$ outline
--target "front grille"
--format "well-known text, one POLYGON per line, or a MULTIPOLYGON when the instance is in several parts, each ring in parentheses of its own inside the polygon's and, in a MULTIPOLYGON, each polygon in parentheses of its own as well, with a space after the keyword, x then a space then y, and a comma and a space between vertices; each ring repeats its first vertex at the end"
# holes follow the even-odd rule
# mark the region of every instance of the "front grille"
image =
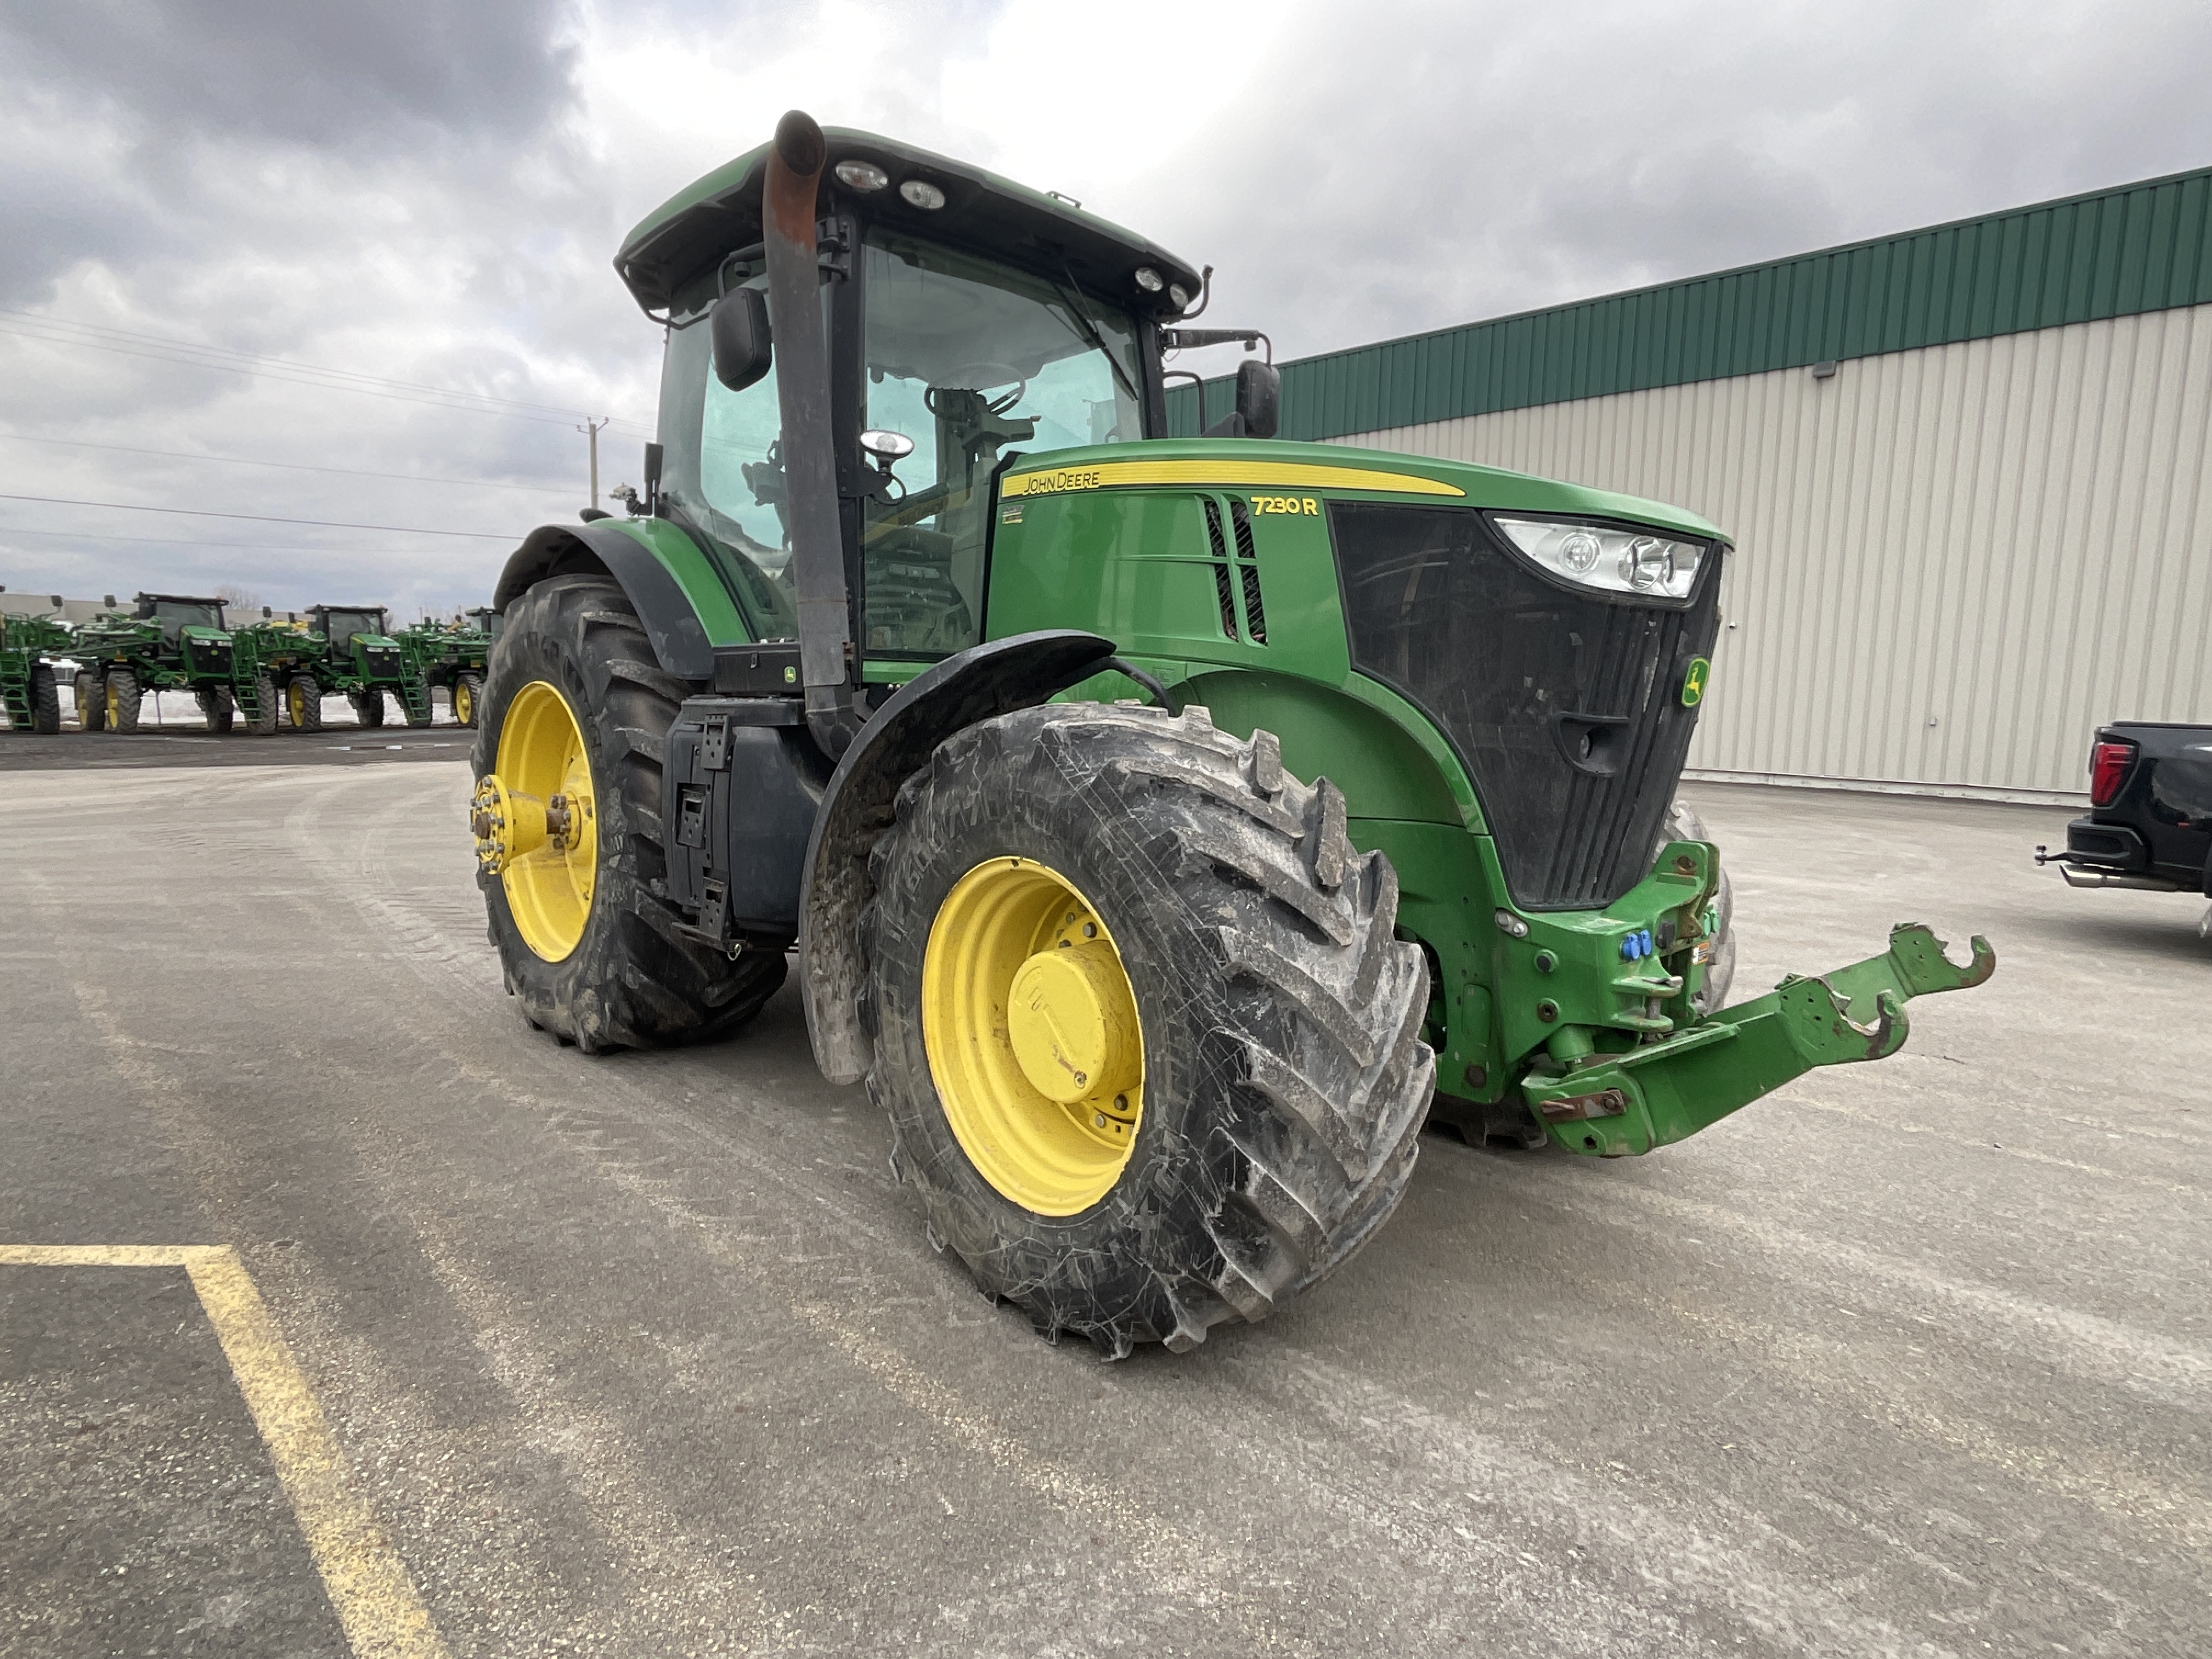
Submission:
POLYGON ((1708 556, 1697 592, 1686 610, 1575 590, 1542 576, 1500 544, 1475 510, 1336 501, 1329 506, 1354 667, 1396 688, 1426 712, 1451 742, 1474 785, 1514 901, 1529 910, 1602 908, 1648 874, 1664 815, 1679 778, 1696 718, 1679 695, 1691 659, 1710 653, 1717 623, 1718 558, 1708 556))

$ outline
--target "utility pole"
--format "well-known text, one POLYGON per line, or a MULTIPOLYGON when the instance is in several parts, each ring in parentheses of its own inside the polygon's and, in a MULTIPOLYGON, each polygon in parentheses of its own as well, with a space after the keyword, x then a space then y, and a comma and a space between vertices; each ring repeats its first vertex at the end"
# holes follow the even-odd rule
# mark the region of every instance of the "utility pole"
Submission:
POLYGON ((580 432, 586 434, 589 441, 590 505, 595 511, 599 507, 599 493, 598 447, 598 434, 609 423, 611 417, 604 417, 595 422, 587 418, 586 422, 574 428, 580 432))

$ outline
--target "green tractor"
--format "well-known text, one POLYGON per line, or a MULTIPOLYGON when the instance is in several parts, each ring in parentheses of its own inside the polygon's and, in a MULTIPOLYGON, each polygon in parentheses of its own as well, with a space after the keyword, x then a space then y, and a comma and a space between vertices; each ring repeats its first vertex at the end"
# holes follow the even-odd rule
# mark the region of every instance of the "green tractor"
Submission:
MULTIPOLYGON (((318 678, 320 692, 342 692, 352 705, 361 726, 372 729, 384 724, 386 692, 398 699, 409 726, 428 726, 432 718, 428 684, 417 672, 404 646, 389 632, 387 608, 371 605, 318 605, 309 611, 311 630, 323 638, 327 649, 318 678)), ((312 719, 319 723, 319 699, 312 719)), ((295 725, 300 724, 299 709, 295 708, 295 725)))
POLYGON ((261 619, 234 629, 233 634, 236 697, 250 731, 261 735, 273 734, 286 721, 298 730, 320 730, 322 683, 328 652, 326 641, 296 617, 277 621, 265 606, 261 619))
POLYGON ((53 658, 70 654, 75 633, 68 623, 46 615, 9 612, 0 614, 0 698, 11 731, 53 734, 61 730, 60 701, 53 658))
POLYGON ((310 732, 323 730, 322 700, 326 693, 345 694, 362 728, 377 728, 384 725, 386 692, 398 698, 410 726, 428 726, 431 720, 428 687, 408 645, 388 631, 388 609, 374 605, 318 605, 301 618, 278 623, 268 618, 240 632, 240 685, 253 684, 259 716, 251 726, 262 733, 276 731, 280 712, 294 730, 310 732))
POLYGON ((489 652, 497 630, 498 615, 486 606, 466 611, 465 621, 442 622, 429 618, 395 635, 407 655, 411 673, 424 689, 445 688, 457 724, 472 728, 477 722, 489 652))
POLYGON ((1048 1335, 1188 1348, 1219 1322, 1262 1318, 1362 1246, 1406 1189, 1424 1120, 1608 1158, 1677 1142, 1816 1066, 1885 1057, 1905 1041, 1908 998, 1981 982, 1995 964, 1984 940, 1961 968, 1924 927, 1900 925, 1868 960, 1723 1006, 1731 933, 1718 849, 1672 801, 1715 649, 1725 535, 1680 508, 1468 464, 1275 440, 1278 376, 1248 359, 1231 410, 1202 438, 1169 440, 1163 352, 1248 336, 1190 326, 1206 278, 1160 247, 1081 210, 954 161, 791 113, 769 143, 698 181, 630 234, 616 268, 666 339, 659 432, 631 516, 535 530, 507 562, 474 760, 476 858, 507 985, 532 1023, 587 1051, 720 1037, 757 1013, 797 956, 814 1057, 832 1082, 866 1081, 934 1242, 1048 1335))
POLYGON ((106 611, 76 629, 71 650, 80 665, 75 683, 75 700, 83 731, 133 733, 139 729, 144 693, 167 690, 191 690, 211 732, 231 732, 237 710, 232 637, 227 627, 224 600, 212 598, 139 592, 131 612, 106 611))

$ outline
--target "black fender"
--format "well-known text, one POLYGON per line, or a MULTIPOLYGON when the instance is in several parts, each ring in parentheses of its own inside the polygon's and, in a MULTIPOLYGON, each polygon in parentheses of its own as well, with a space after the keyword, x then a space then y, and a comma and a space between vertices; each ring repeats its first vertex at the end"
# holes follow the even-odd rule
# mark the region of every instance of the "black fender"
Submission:
POLYGON ((611 522, 599 521, 574 526, 547 525, 532 532, 506 563, 493 592, 492 607, 500 611, 535 583, 549 576, 580 572, 605 574, 617 582, 635 607, 661 667, 678 678, 710 684, 714 677, 712 647, 694 609, 672 575, 649 548, 611 522))
POLYGON ((946 738, 972 724, 1042 702, 1107 667, 1116 649, 1112 641, 1079 630, 1042 630, 980 644, 944 659, 898 690, 868 720, 838 763, 824 793, 807 847, 799 914, 802 988, 809 1033, 817 1067, 830 1082, 847 1085, 864 1078, 872 1060, 872 1045, 859 1020, 858 1002, 866 976, 857 939, 858 918, 872 890, 868 854, 891 823, 897 791, 946 738))

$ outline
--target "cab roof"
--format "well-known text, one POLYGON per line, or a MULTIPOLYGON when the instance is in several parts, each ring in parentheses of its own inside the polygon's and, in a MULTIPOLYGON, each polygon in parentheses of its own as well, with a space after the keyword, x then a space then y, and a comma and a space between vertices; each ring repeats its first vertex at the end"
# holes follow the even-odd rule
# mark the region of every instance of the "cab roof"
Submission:
MULTIPOLYGON (((1072 274, 1079 286, 1098 295, 1117 296, 1164 324, 1181 313, 1164 289, 1177 284, 1195 301, 1202 279, 1189 264, 1149 240, 1065 201, 950 158, 858 130, 828 127, 823 191, 865 203, 870 213, 911 234, 985 252, 1046 275, 1072 274), (890 185, 863 196, 835 181, 835 167, 845 160, 872 161, 890 174, 890 185), (935 185, 945 198, 942 209, 923 210, 905 202, 898 187, 914 179, 935 185), (1137 288, 1133 272, 1148 265, 1163 278, 1163 292, 1153 295, 1137 288)), ((762 198, 769 144, 763 143, 709 173, 653 210, 629 234, 615 259, 616 270, 647 313, 670 305, 680 287, 730 252, 762 242, 762 198)))

